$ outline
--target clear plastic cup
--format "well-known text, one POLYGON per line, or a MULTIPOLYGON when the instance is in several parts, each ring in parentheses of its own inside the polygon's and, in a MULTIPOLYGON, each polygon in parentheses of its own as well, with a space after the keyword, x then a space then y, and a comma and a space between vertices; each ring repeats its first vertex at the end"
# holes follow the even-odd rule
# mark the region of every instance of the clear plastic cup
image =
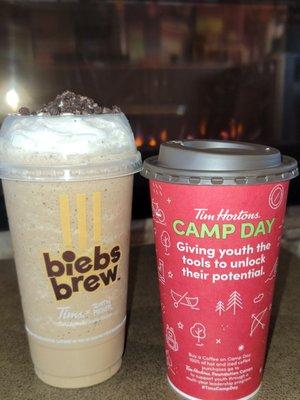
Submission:
POLYGON ((2 178, 24 315, 32 359, 36 373, 44 382, 54 386, 69 388, 88 386, 104 381, 116 373, 121 365, 124 344, 126 313, 129 246, 133 174, 141 169, 140 155, 136 150, 133 135, 125 116, 121 113, 92 116, 63 115, 54 117, 38 116, 8 116, 2 126, 0 138, 0 174, 2 178))

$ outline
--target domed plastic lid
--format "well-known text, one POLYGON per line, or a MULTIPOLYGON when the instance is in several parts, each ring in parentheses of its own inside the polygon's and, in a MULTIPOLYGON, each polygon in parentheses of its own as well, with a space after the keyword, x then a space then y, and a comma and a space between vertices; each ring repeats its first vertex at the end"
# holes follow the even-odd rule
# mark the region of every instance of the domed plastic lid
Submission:
POLYGON ((30 180, 51 181, 103 179, 128 175, 138 172, 141 168, 141 157, 136 148, 134 137, 129 123, 123 112, 116 113, 84 115, 64 114, 55 116, 49 115, 11 115, 6 117, 2 125, 0 133, 0 178, 18 180, 30 180))
POLYGON ((253 184, 277 181, 289 180, 298 175, 297 162, 292 157, 282 156, 278 149, 262 145, 242 142, 210 140, 184 140, 182 141, 172 141, 164 143, 160 146, 159 155, 146 159, 143 165, 141 174, 146 178, 175 183, 190 184, 220 185, 253 184))

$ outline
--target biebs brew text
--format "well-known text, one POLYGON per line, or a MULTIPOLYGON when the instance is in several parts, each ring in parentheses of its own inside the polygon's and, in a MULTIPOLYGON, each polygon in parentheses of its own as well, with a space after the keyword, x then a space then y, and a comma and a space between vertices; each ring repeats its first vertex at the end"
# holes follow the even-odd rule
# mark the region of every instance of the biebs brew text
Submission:
POLYGON ((43 253, 46 271, 52 285, 53 290, 57 300, 62 300, 69 299, 75 293, 81 291, 93 292, 101 286, 107 286, 117 280, 118 264, 115 264, 120 260, 121 254, 120 247, 116 246, 111 249, 110 253, 106 252, 101 252, 101 247, 97 245, 94 249, 94 255, 93 259, 87 256, 76 257, 76 254, 72 251, 68 250, 63 253, 61 260, 51 258, 49 253, 43 253), (62 277, 68 278, 61 283, 62 277))

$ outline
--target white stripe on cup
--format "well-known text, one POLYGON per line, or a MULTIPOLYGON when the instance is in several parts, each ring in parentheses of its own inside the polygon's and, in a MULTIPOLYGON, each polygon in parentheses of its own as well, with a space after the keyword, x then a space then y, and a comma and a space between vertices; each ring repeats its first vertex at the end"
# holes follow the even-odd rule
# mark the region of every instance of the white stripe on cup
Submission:
POLYGON ((117 331, 125 324, 126 320, 126 315, 125 318, 116 326, 110 330, 96 336, 88 337, 89 338, 68 339, 55 339, 42 336, 39 335, 33 332, 25 325, 25 328, 28 334, 36 339, 49 343, 60 344, 73 344, 90 342, 95 341, 102 338, 107 336, 117 331))

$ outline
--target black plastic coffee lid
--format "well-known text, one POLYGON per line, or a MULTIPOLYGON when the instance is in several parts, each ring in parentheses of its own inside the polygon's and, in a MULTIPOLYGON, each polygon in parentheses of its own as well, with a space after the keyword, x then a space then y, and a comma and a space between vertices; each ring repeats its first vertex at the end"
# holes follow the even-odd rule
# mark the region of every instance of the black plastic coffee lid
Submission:
POLYGON ((148 179, 177 183, 188 184, 203 184, 207 185, 224 184, 228 185, 253 184, 290 180, 298 175, 297 161, 292 158, 287 156, 282 156, 278 149, 262 145, 243 142, 224 141, 212 140, 184 140, 180 141, 171 141, 161 144, 158 156, 151 157, 145 160, 141 174, 148 179))

